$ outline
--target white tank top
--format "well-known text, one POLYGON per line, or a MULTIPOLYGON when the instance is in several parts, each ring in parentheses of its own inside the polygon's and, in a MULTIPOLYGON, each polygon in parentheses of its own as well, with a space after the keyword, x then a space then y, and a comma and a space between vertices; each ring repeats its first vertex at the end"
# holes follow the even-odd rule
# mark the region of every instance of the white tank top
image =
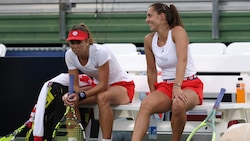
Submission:
MULTIPOLYGON (((153 37, 152 44, 152 50, 155 57, 156 63, 161 69, 162 79, 175 79, 176 75, 177 56, 176 52, 176 48, 175 44, 172 39, 172 30, 169 30, 168 34, 168 38, 164 46, 160 47, 157 45, 158 37, 158 33, 156 32, 153 37)), ((192 75, 196 74, 196 70, 194 64, 189 48, 188 47, 187 64, 186 71, 184 77, 192 76, 192 75)))

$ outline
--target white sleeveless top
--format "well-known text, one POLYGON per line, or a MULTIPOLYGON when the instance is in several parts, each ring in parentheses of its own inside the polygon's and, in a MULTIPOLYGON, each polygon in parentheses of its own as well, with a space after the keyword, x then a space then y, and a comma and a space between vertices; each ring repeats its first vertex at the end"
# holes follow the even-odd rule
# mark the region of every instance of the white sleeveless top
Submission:
MULTIPOLYGON (((158 37, 158 33, 156 32, 153 37, 152 44, 152 50, 155 57, 156 63, 161 69, 162 73, 162 79, 175 79, 176 75, 177 56, 175 43, 173 42, 172 37, 172 30, 169 30, 168 34, 168 38, 164 46, 160 47, 157 45, 158 37)), ((194 64, 191 54, 190 50, 188 47, 187 64, 186 71, 184 77, 192 76, 192 75, 196 74, 196 70, 194 64)))

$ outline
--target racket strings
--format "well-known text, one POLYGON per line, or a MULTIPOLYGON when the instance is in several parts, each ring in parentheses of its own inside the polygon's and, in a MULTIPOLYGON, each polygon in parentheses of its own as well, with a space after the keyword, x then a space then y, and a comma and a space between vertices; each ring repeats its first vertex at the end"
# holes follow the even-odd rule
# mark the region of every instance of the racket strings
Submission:
POLYGON ((57 130, 56 137, 55 135, 55 140, 60 141, 83 141, 84 139, 83 129, 82 127, 77 121, 69 119, 66 119, 57 130))

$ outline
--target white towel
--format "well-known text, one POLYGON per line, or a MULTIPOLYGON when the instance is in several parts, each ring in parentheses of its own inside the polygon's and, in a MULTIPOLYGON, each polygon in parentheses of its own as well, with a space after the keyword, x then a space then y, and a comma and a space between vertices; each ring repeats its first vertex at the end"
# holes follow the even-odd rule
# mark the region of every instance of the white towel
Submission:
MULTIPOLYGON (((62 73, 57 76, 46 82, 44 84, 41 90, 37 101, 35 114, 34 119, 34 127, 33 131, 34 141, 37 139, 41 140, 44 134, 44 129, 43 124, 44 126, 43 120, 44 122, 44 116, 46 101, 48 90, 49 86, 50 88, 51 82, 55 82, 61 84, 65 86, 69 86, 69 77, 68 73, 62 73)), ((93 86, 94 84, 93 79, 84 74, 80 74, 79 77, 79 85, 80 87, 89 86, 93 86)))
POLYGON ((37 102, 35 116, 34 124, 33 135, 35 137, 43 137, 44 133, 43 121, 44 117, 45 108, 46 100, 47 95, 49 86, 50 86, 49 83, 52 82, 60 83, 61 84, 67 86, 69 85, 69 80, 68 73, 62 73, 57 76, 46 82, 44 84, 40 92, 37 102))

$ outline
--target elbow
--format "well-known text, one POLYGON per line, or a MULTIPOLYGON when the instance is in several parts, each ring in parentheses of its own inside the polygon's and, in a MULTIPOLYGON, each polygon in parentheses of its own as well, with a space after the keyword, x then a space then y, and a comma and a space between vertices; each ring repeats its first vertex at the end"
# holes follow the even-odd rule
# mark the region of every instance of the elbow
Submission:
POLYGON ((148 66, 147 71, 147 73, 148 75, 157 73, 157 71, 156 67, 153 67, 149 68, 148 66))
POLYGON ((178 63, 185 64, 187 63, 187 58, 181 58, 177 60, 180 62, 178 63))
POLYGON ((109 90, 108 89, 108 85, 103 87, 103 91, 109 90))
POLYGON ((101 84, 100 86, 100 90, 103 91, 109 90, 108 89, 109 85, 107 84, 101 84))

